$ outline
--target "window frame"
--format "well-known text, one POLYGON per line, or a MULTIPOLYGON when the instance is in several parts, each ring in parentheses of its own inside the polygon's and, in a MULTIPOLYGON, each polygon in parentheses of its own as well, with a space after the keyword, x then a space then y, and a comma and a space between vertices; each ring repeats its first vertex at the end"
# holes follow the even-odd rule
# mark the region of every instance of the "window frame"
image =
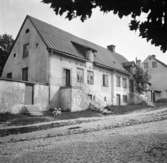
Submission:
POLYGON ((6 76, 8 79, 12 79, 12 72, 8 72, 6 75, 6 76))
POLYGON ((117 87, 121 87, 121 76, 119 75, 116 76, 116 85, 117 87), (118 82, 118 81, 120 81, 118 82), (119 79, 119 80, 118 80, 119 79))
POLYGON ((102 74, 102 86, 105 87, 109 87, 109 78, 108 74, 102 74))
POLYGON ((23 43, 23 58, 27 58, 29 55, 29 48, 28 48, 30 44, 29 43, 25 43, 24 45, 23 43))
POLYGON ((94 72, 90 70, 87 70, 87 84, 92 85, 94 84, 94 72), (91 79, 91 74, 93 77, 92 81, 91 79))
POLYGON ((123 102, 126 103, 128 102, 128 96, 127 95, 123 95, 122 99, 123 97, 123 102))
POLYGON ((126 77, 123 77, 122 82, 122 86, 125 90, 128 86, 128 81, 126 77))
POLYGON ((77 78, 77 83, 84 83, 84 69, 83 68, 77 68, 76 78, 77 78), (82 73, 82 77, 81 77, 81 80, 79 80, 78 75, 82 73), (79 70, 81 73, 79 73, 79 70), (81 71, 82 71, 82 72, 81 71), (78 73, 79 73, 79 74, 78 73))
POLYGON ((157 68, 157 62, 153 61, 152 62, 152 68, 157 68))
POLYGON ((144 69, 148 69, 148 66, 149 68, 148 62, 144 62, 144 69))
POLYGON ((28 69, 29 71, 28 67, 24 67, 23 69, 22 67, 22 81, 28 81, 29 79, 29 74, 28 69), (23 73, 27 72, 26 73, 26 74, 23 73))

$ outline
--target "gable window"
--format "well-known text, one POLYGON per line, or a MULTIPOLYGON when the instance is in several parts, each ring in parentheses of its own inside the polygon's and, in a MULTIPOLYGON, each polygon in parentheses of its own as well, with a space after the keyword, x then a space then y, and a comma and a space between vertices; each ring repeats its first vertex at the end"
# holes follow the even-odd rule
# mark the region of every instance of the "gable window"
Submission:
POLYGON ((157 68, 157 62, 152 62, 152 68, 157 68))
POLYGON ((117 76, 116 82, 116 86, 119 87, 121 86, 121 77, 119 76, 117 76))
POLYGON ((9 79, 13 78, 12 77, 12 73, 10 72, 9 74, 8 72, 6 77, 9 79))
POLYGON ((22 80, 24 81, 28 81, 28 67, 26 67, 22 69, 22 80))
POLYGON ((123 88, 127 88, 127 78, 123 78, 122 82, 123 88))
POLYGON ((104 74, 102 76, 102 82, 104 83, 102 83, 104 87, 108 87, 108 75, 104 74))
POLYGON ((30 30, 28 29, 26 29, 25 33, 29 33, 30 30))
POLYGON ((13 55, 14 59, 16 57, 16 53, 14 53, 13 55))
POLYGON ((29 54, 29 43, 27 43, 23 45, 23 58, 27 57, 29 54))
POLYGON ((127 95, 123 95, 123 102, 126 103, 127 103, 128 99, 127 100, 127 95))
POLYGON ((92 71, 87 71, 87 83, 91 85, 95 84, 94 83, 94 72, 92 71))
POLYGON ((77 68, 77 82, 82 83, 84 83, 84 70, 81 68, 77 68))
POLYGON ((148 63, 146 61, 144 64, 144 68, 147 69, 148 69, 148 63))

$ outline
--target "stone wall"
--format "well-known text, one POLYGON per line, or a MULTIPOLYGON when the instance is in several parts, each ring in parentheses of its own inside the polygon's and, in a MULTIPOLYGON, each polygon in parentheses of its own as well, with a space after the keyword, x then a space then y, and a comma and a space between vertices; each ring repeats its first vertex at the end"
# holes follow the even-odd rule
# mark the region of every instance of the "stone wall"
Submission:
MULTIPOLYGON (((25 101, 26 85, 27 83, 25 82, 15 81, 3 79, 0 79, 0 112, 13 112, 12 108, 13 109, 17 109, 16 107, 21 105, 25 105, 25 101)), ((49 102, 49 93, 48 86, 43 84, 35 83, 31 83, 33 86, 33 94, 30 94, 31 97, 32 95, 33 101, 34 103, 29 105, 29 107, 32 106, 36 106, 35 108, 39 109, 37 110, 39 111, 43 111, 47 109, 49 102)))
POLYGON ((0 112, 11 112, 14 105, 20 104, 24 104, 25 89, 25 85, 24 83, 9 81, 4 80, 0 80, 0 112))

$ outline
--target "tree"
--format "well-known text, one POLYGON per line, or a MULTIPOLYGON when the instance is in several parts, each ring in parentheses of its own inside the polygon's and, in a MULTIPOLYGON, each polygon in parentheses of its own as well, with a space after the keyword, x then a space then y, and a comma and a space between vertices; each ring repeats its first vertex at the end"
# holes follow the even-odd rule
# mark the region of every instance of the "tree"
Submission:
POLYGON ((167 0, 42 0, 43 3, 50 4, 50 7, 54 10, 55 14, 60 15, 66 14, 66 18, 70 20, 76 17, 81 17, 79 18, 83 21, 91 17, 93 9, 99 7, 101 12, 108 13, 108 12, 112 12, 117 15, 121 18, 124 16, 130 16, 131 18, 129 26, 131 31, 132 30, 139 31, 139 36, 146 39, 146 40, 152 42, 150 43, 156 46, 160 46, 160 48, 163 52, 167 51, 167 36, 166 38, 167 32, 167 0), (146 14, 146 19, 141 19, 142 13, 146 14))
POLYGON ((14 42, 14 41, 11 35, 5 34, 1 35, 0 36, 0 76, 1 76, 3 68, 6 62, 10 52, 12 46, 14 42))
POLYGON ((133 75, 133 78, 135 82, 135 88, 138 93, 144 93, 142 92, 146 91, 148 83, 149 83, 148 80, 149 82, 149 77, 148 73, 144 71, 141 67, 136 65, 135 72, 133 75))

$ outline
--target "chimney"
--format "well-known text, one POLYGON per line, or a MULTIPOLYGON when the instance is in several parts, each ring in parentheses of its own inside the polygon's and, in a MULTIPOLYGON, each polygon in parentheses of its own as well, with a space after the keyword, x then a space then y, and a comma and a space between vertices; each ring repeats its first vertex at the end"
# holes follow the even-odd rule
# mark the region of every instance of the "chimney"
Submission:
POLYGON ((156 56, 157 55, 152 55, 152 58, 155 58, 156 56))
POLYGON ((109 50, 112 52, 115 52, 115 47, 117 46, 113 45, 108 45, 107 48, 109 50))

